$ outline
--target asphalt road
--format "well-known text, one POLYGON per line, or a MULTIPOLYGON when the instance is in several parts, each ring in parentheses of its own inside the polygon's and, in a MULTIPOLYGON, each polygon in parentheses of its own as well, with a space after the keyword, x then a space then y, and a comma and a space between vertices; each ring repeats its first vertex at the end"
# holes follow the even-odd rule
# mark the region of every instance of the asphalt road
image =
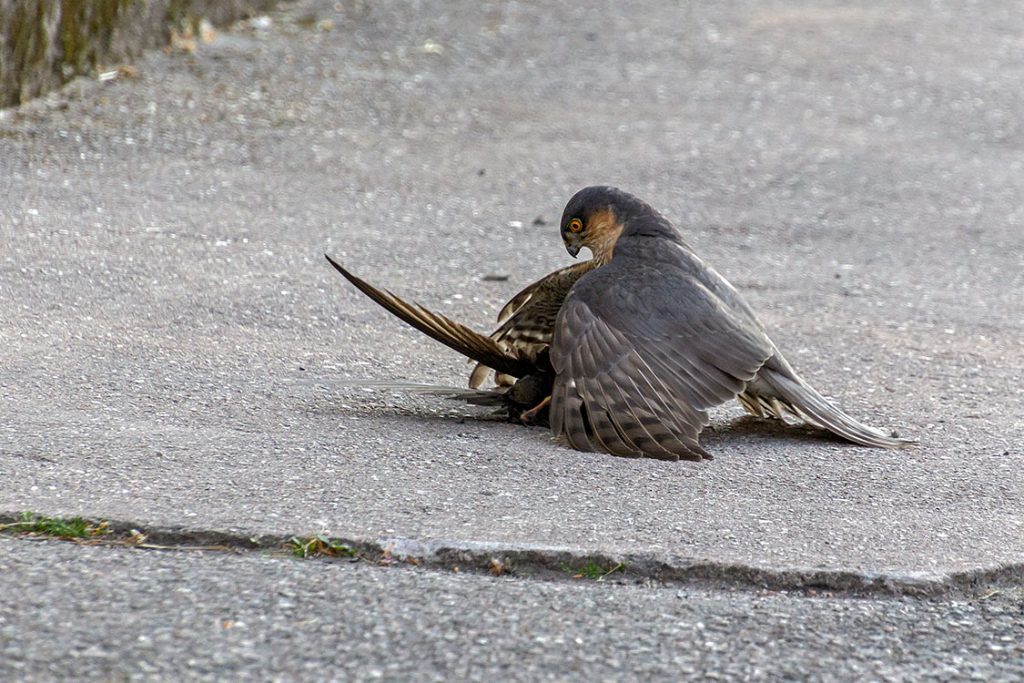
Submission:
MULTIPOLYGON (((758 582, 841 585, 840 577, 956 588, 972 602, 769 598, 782 614, 805 614, 825 638, 848 627, 863 640, 880 629, 903 642, 919 619, 954 624, 960 608, 977 615, 992 587, 1013 592, 1024 567, 1024 122, 1024 19, 1015 3, 938 4, 676 3, 351 3, 302 1, 271 19, 219 34, 193 54, 151 54, 137 62, 138 79, 73 83, 60 93, 0 115, 0 510, 115 519, 144 528, 238 536, 325 533, 367 543, 621 557, 670 572, 698 563, 722 579, 717 588, 683 588, 692 618, 722 619, 721 638, 748 643, 739 614, 749 614, 758 582), (350 386, 353 380, 398 380, 463 385, 468 367, 452 353, 398 323, 340 279, 321 258, 326 250, 372 281, 484 330, 506 298, 540 275, 569 262, 554 225, 568 196, 589 183, 614 183, 645 198, 677 223, 700 254, 742 290, 798 371, 857 417, 921 440, 919 450, 895 453, 847 446, 812 432, 745 420, 736 406, 718 411, 702 442, 717 457, 705 465, 628 460, 565 450, 541 431, 502 424, 440 399, 350 386), (868 605, 879 610, 849 623, 834 615, 868 605), (728 589, 745 568, 761 578, 728 589)), ((343 587, 412 606, 443 590, 470 604, 483 592, 510 618, 532 615, 531 591, 558 591, 575 624, 604 623, 602 600, 616 601, 602 650, 628 662, 617 669, 580 659, 577 671, 601 677, 639 664, 610 634, 636 632, 688 646, 695 632, 647 623, 650 604, 675 599, 654 570, 616 587, 585 587, 521 576, 512 581, 450 575, 444 567, 393 574, 260 560, 55 547, 43 554, 24 541, 3 544, 4 580, 23 602, 86 562, 113 577, 168 567, 214 600, 218 584, 243 571, 270 592, 277 572, 315 575, 326 600, 343 587)), ((683 661, 711 670, 731 657, 779 666, 803 660, 809 675, 829 673, 840 644, 803 651, 809 630, 762 650, 688 651, 683 661)), ((961 674, 1019 676, 1020 642, 990 653, 983 638, 949 627, 937 641, 961 674)), ((925 658, 900 658, 873 670, 867 654, 835 677, 901 678, 923 670, 925 658)), ((465 673, 473 652, 445 639, 442 614, 436 630, 420 621, 416 637, 465 673)), ((20 673, 59 675, 35 641, 21 647, 20 673)), ((39 627, 34 610, 4 608, 3 636, 39 627)), ((233 673, 249 667, 236 658, 219 669, 213 649, 181 671, 233 673)), ((390 641, 377 639, 353 661, 367 675, 390 641)), ((1003 627, 1020 635, 1020 600, 1004 597, 1003 627)), ((86 626, 74 618, 47 626, 54 638, 86 626)), ((159 676, 138 664, 96 671, 159 676)), ((103 608, 110 625, 132 610, 116 603, 103 608)), ((110 634, 133 632, 126 617, 110 634)))
POLYGON ((953 680, 1016 681, 1024 675, 1020 636, 1024 623, 1020 594, 968 602, 901 599, 847 600, 769 592, 702 591, 590 582, 538 582, 352 564, 219 554, 143 552, 0 539, 0 656, 0 674, 6 680, 376 680, 430 681, 511 679, 516 680, 953 680))

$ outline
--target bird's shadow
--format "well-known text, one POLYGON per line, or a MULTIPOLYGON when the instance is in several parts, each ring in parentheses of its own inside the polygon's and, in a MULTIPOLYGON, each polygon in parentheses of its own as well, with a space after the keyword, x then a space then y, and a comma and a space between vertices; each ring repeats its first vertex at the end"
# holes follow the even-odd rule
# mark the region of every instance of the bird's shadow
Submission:
POLYGON ((411 401, 405 405, 371 400, 359 402, 350 399, 346 401, 333 401, 317 400, 308 402, 303 409, 307 414, 325 416, 338 416, 368 418, 408 419, 460 423, 487 423, 514 424, 507 417, 507 412, 494 408, 471 406, 454 400, 449 403, 420 400, 411 401))
POLYGON ((804 423, 794 423, 776 419, 744 415, 722 423, 712 423, 701 433, 701 441, 706 444, 724 442, 731 438, 784 439, 806 442, 825 442, 839 444, 848 444, 846 440, 825 429, 804 423))
MULTIPOLYGON (((432 400, 413 402, 407 405, 388 403, 385 399, 362 404, 356 403, 343 406, 330 402, 320 401, 306 407, 309 412, 324 415, 394 419, 407 419, 424 422, 499 424, 513 424, 522 428, 547 429, 545 425, 527 425, 510 421, 502 410, 469 406, 457 401, 436 403, 432 400)), ((731 440, 774 440, 786 439, 799 442, 845 444, 849 442, 827 430, 803 423, 794 423, 772 418, 761 418, 749 415, 713 422, 702 431, 700 438, 703 445, 708 446, 727 443, 731 440)))

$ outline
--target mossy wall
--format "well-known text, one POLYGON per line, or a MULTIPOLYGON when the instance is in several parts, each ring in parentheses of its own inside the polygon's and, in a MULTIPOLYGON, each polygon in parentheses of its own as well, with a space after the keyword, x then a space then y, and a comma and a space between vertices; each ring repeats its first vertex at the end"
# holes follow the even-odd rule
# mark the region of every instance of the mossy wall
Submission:
POLYGON ((197 23, 202 17, 217 25, 268 10, 275 0, 0 0, 0 108, 15 105, 61 85, 77 75, 89 73, 101 67, 120 64, 131 59, 145 49, 167 44, 171 27, 180 27, 185 22, 197 23))

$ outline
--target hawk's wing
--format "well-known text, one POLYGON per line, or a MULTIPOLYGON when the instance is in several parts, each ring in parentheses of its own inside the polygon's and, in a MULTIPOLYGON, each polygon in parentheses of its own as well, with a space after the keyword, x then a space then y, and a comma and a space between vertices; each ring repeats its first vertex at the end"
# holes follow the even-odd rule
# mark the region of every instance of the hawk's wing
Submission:
MULTIPOLYGON (((491 339, 514 355, 525 358, 536 358, 538 354, 550 345, 556 318, 567 293, 582 275, 596 267, 594 261, 584 261, 553 272, 529 285, 513 297, 502 309, 498 316, 499 321, 506 321, 490 335, 491 339)), ((484 363, 478 363, 471 373, 469 383, 470 388, 480 388, 492 368, 484 363)), ((503 383, 499 375, 498 384, 503 383)))
POLYGON ((709 456, 699 445, 697 436, 708 421, 706 410, 737 396, 775 350, 764 332, 737 312, 685 264, 644 265, 638 258, 618 259, 581 279, 566 299, 558 316, 550 357, 557 374, 552 397, 551 426, 555 436, 565 436, 571 446, 580 450, 599 450, 622 456, 699 460, 709 456))

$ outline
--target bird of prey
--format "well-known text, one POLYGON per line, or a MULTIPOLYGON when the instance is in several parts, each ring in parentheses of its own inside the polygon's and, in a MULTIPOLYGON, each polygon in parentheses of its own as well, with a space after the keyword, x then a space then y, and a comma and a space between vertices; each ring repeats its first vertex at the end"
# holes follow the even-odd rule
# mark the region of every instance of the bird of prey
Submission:
POLYGON ((641 199, 614 187, 598 186, 581 189, 565 206, 559 228, 565 248, 573 258, 588 247, 594 258, 553 273, 525 288, 501 310, 507 320, 489 337, 360 280, 328 257, 333 266, 368 296, 411 325, 479 363, 469 382, 478 388, 493 368, 500 390, 474 394, 508 406, 511 418, 548 423, 554 435, 580 451, 601 451, 620 456, 694 460, 711 459, 697 438, 709 421, 707 410, 736 397, 748 412, 759 417, 797 417, 857 444, 891 449, 910 447, 915 443, 862 424, 839 409, 802 380, 768 336, 763 325, 733 286, 697 256, 668 220, 641 199))

